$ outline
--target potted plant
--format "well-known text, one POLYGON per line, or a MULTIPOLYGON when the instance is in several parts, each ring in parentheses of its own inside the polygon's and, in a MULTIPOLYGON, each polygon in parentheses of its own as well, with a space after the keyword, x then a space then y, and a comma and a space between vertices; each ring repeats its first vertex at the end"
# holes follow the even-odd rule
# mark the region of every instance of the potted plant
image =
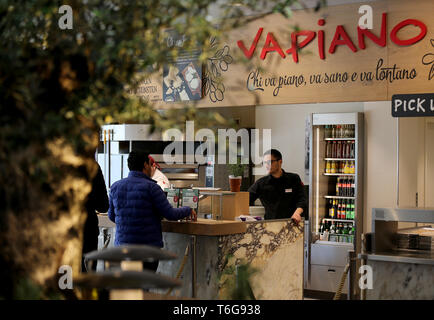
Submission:
POLYGON ((236 164, 228 164, 229 178, 230 187, 230 191, 235 192, 239 192, 241 187, 242 178, 244 173, 245 167, 246 169, 247 164, 241 164, 241 160, 238 158, 236 164))

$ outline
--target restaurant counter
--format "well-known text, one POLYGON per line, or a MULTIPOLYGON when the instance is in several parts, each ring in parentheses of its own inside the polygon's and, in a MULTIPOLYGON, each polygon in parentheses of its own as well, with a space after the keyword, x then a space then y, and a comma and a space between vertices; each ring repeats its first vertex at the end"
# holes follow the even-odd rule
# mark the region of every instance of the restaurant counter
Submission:
POLYGON ((368 252, 359 254, 358 258, 363 260, 365 265, 369 266, 372 271, 372 288, 366 290, 366 299, 373 300, 396 299, 403 299, 407 300, 420 299, 434 300, 434 250, 434 242, 431 238, 434 230, 430 224, 434 224, 434 208, 372 208, 372 245, 367 248, 368 252), (418 223, 414 228, 399 229, 400 222, 418 223), (424 244, 425 250, 418 246, 424 244))
MULTIPOLYGON (((175 288, 171 294, 180 297, 192 297, 200 299, 233 299, 237 278, 246 267, 252 274, 248 281, 256 299, 303 299, 303 248, 304 240, 303 223, 297 226, 289 219, 254 221, 250 222, 200 219, 197 222, 190 222, 162 221, 164 249, 174 253, 179 257, 175 260, 160 261, 157 273, 175 278, 183 264, 183 270, 179 277, 183 283, 182 287, 175 288)), ((106 215, 100 215, 99 219, 101 228, 110 228, 110 233, 114 238, 114 225, 106 215)), ((154 290, 155 293, 163 294, 167 291, 154 290)))

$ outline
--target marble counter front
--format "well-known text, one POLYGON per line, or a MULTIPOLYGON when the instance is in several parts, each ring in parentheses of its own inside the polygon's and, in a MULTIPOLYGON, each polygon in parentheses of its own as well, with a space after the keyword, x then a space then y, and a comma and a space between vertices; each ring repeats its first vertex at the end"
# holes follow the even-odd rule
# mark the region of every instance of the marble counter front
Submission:
MULTIPOLYGON (((182 287, 176 289, 171 293, 172 297, 187 298, 192 298, 192 240, 195 240, 196 264, 196 292, 195 297, 199 299, 233 299, 237 281, 240 277, 238 271, 246 268, 251 275, 248 282, 256 299, 275 299, 290 300, 303 298, 303 245, 304 241, 303 222, 297 227, 290 219, 268 220, 251 222, 223 221, 199 221, 199 225, 195 222, 162 222, 164 248, 176 254, 179 258, 175 260, 160 261, 157 272, 175 279, 183 260, 185 264, 179 279, 183 282, 182 287), (188 245, 190 250, 187 257, 183 259, 188 245), (195 226, 193 232, 189 226, 195 226)), ((104 233, 110 235, 109 247, 113 246, 115 235, 115 224, 108 219, 107 215, 99 215, 99 227, 108 231, 100 234, 99 249, 103 247, 105 240, 104 233)), ((165 291, 154 290, 156 293, 166 295, 165 291)))
POLYGON ((373 254, 367 254, 359 255, 359 258, 365 259, 367 265, 371 267, 373 275, 372 289, 366 289, 366 298, 369 300, 434 300, 434 260, 430 259, 433 253, 429 252, 423 256, 418 256, 414 254, 395 253, 373 254))
MULTIPOLYGON (((177 274, 187 247, 195 236, 196 246, 196 298, 203 299, 234 299, 234 291, 239 274, 239 270, 246 268, 251 275, 249 279, 250 286, 256 299, 303 299, 303 224, 297 226, 289 219, 246 222, 246 231, 242 233, 214 236, 191 235, 169 232, 163 232, 164 248, 177 254, 180 258, 175 261, 161 261, 158 269, 159 273, 173 277, 177 274)), ((184 283, 180 289, 174 290, 175 295, 186 297, 192 297, 192 261, 190 253, 180 278, 184 283)))

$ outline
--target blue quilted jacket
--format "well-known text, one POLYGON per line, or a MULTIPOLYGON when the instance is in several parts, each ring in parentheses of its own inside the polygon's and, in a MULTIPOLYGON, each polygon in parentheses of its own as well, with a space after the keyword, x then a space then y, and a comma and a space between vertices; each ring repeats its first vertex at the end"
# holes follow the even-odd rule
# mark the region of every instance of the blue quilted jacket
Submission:
POLYGON ((132 244, 145 244, 159 247, 163 247, 161 221, 162 217, 171 220, 178 220, 187 217, 191 211, 190 207, 172 208, 161 188, 151 179, 143 173, 138 171, 130 171, 128 177, 114 183, 111 187, 110 191, 108 216, 111 221, 115 222, 116 226, 115 245, 132 244))

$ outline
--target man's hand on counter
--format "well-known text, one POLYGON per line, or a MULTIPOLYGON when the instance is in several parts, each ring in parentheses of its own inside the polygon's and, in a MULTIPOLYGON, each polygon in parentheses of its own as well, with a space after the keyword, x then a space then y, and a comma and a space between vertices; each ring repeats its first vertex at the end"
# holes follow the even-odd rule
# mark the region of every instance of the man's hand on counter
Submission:
POLYGON ((195 210, 193 209, 191 209, 191 213, 189 218, 190 218, 191 221, 197 221, 197 214, 195 210))
POLYGON ((301 216, 299 212, 295 211, 291 218, 294 223, 298 225, 299 224, 301 220, 301 216))

